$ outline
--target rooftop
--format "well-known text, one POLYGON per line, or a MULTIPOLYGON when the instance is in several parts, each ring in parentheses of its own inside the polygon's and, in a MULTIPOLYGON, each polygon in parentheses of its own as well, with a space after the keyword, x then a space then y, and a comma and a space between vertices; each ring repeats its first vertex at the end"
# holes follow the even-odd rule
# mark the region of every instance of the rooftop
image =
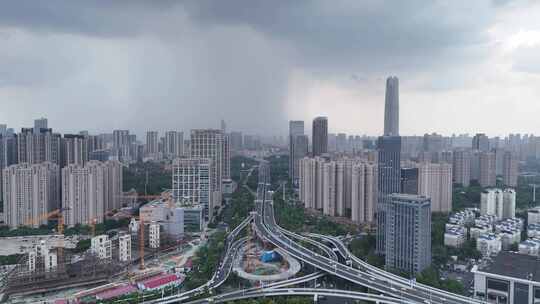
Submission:
POLYGON ((500 252, 493 260, 492 262, 482 269, 479 269, 479 271, 516 278, 535 281, 540 281, 540 261, 537 257, 523 254, 508 252, 500 252))

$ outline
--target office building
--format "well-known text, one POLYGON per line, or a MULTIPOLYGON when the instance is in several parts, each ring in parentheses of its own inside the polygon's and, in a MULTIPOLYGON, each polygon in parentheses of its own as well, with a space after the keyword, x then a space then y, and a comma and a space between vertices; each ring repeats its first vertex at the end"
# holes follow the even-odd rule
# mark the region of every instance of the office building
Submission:
POLYGON ((105 162, 95 161, 88 161, 85 166, 77 165, 69 165, 62 169, 62 207, 69 209, 64 212, 64 222, 69 228, 79 224, 102 223, 104 220, 104 214, 108 211, 121 208, 122 186, 122 167, 120 163, 116 161, 109 161, 105 162))
POLYGON ((313 120, 312 135, 312 146, 313 156, 320 156, 328 152, 328 121, 327 117, 317 117, 313 120))
POLYGON ((431 199, 431 208, 432 212, 442 212, 447 213, 452 210, 452 165, 447 163, 418 163, 418 194, 432 198, 431 199))
POLYGON ((221 130, 211 129, 197 129, 191 130, 190 151, 190 158, 208 158, 211 162, 210 180, 211 182, 211 200, 209 203, 209 218, 210 222, 221 206, 222 196, 223 163, 223 134, 221 130))
POLYGON ((48 162, 44 162, 39 164, 32 164, 24 163, 9 166, 3 170, 3 195, 4 217, 4 223, 11 228, 26 226, 37 228, 41 225, 47 225, 47 219, 44 215, 60 207, 60 190, 59 169, 58 165, 48 162))
POLYGON ((309 142, 308 138, 304 134, 304 121, 290 121, 289 124, 289 176, 293 185, 297 185, 299 177, 299 162, 301 158, 307 156, 309 142))
POLYGON ((386 220, 385 231, 385 265, 386 269, 400 270, 415 275, 431 265, 431 204, 430 199, 424 196, 404 194, 391 194, 386 204, 385 213, 386 220))
POLYGON ((175 201, 188 205, 200 205, 204 210, 204 216, 207 220, 209 216, 210 205, 212 193, 211 173, 212 171, 210 159, 200 158, 179 158, 174 160, 172 174, 172 194, 175 201))
POLYGON ((400 193, 401 179, 400 161, 401 139, 399 136, 380 136, 377 143, 378 153, 378 176, 377 221, 377 251, 381 253, 385 252, 384 246, 386 245, 384 230, 385 232, 385 210, 389 195, 393 193, 400 193))
POLYGON ((47 118, 39 118, 34 120, 34 129, 37 133, 38 132, 42 129, 48 129, 48 122, 47 118))
POLYGON ((509 151, 505 151, 503 157, 503 185, 510 187, 517 187, 518 172, 519 166, 519 160, 517 157, 517 155, 509 151))
POLYGON ((463 186, 463 187, 467 187, 470 185, 471 175, 471 152, 464 150, 458 150, 453 152, 453 178, 454 182, 463 186))
POLYGON ((495 154, 492 152, 479 152, 479 184, 483 187, 490 187, 496 185, 496 163, 495 154))
POLYGON ((145 156, 151 159, 158 159, 159 151, 159 136, 157 131, 147 131, 146 136, 145 156))
POLYGON ((399 81, 397 77, 393 76, 394 77, 388 77, 386 81, 385 109, 384 124, 384 136, 399 136, 399 81))
POLYGON ((489 139, 484 133, 478 133, 473 137, 472 142, 472 148, 473 150, 477 150, 483 152, 490 152, 489 139))
POLYGON ((419 173, 419 169, 417 168, 411 167, 413 168, 401 168, 401 193, 410 194, 420 194, 418 193, 419 173))

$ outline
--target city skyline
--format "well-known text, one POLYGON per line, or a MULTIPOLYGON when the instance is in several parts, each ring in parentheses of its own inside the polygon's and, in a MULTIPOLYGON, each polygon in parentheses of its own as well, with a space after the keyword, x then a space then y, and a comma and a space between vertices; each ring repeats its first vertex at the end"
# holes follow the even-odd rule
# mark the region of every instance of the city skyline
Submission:
POLYGON ((238 1, 222 6, 198 1, 154 3, 134 2, 120 5, 105 2, 85 3, 77 10, 68 1, 58 1, 53 12, 41 4, 29 6, 20 1, 6 4, 0 14, 0 36, 5 45, 0 61, 6 72, 0 79, 0 96, 5 110, 0 113, 0 120, 18 128, 31 125, 32 119, 43 116, 62 133, 73 133, 81 129, 96 133, 114 129, 129 129, 141 135, 149 128, 159 130, 185 130, 218 125, 221 118, 229 122, 231 130, 246 131, 262 134, 286 134, 286 121, 293 119, 308 121, 317 116, 327 116, 330 121, 329 132, 380 135, 383 129, 378 119, 383 114, 384 82, 387 75, 397 75, 401 81, 401 135, 432 133, 485 133, 491 136, 513 133, 540 133, 535 116, 540 107, 535 101, 540 93, 537 84, 538 62, 535 55, 540 45, 540 32, 534 12, 539 12, 540 4, 530 1, 487 1, 454 2, 450 5, 432 2, 385 5, 349 2, 331 6, 322 1, 295 3, 261 4, 238 1), (311 21, 307 24, 299 23, 294 11, 301 11, 311 21), (478 114, 487 112, 489 119, 478 118, 478 114), (269 18, 280 23, 263 22, 269 18), (241 13, 245 9, 253 19, 241 13), (320 35, 309 35, 315 29, 320 35), (160 119, 169 115, 176 119, 160 119), (149 122, 144 128, 141 120, 149 122))

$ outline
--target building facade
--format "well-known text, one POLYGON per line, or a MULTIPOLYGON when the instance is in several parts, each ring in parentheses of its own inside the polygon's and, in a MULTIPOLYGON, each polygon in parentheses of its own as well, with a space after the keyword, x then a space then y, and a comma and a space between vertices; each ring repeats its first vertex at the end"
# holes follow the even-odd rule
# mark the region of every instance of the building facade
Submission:
POLYGON ((328 152, 328 121, 327 117, 317 117, 313 120, 312 135, 312 146, 313 156, 320 156, 328 152))

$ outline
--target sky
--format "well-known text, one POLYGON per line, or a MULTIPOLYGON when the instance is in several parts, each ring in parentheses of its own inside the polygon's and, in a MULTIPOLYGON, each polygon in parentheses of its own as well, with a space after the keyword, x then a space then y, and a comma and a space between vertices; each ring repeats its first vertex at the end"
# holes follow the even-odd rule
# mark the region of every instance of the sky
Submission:
POLYGON ((307 133, 314 116, 328 116, 330 132, 377 135, 382 134, 385 80, 391 74, 400 78, 400 131, 402 135, 421 135, 427 132, 450 134, 483 132, 493 136, 511 133, 540 133, 540 0, 412 0, 404 1, 382 0, 272 0, 185 1, 99 0, 89 1, 57 0, 41 1, 19 0, 3 3, 0 12, 0 122, 16 129, 32 125, 34 117, 48 117, 50 127, 64 133, 88 130, 93 133, 109 132, 113 129, 129 129, 141 135, 146 130, 188 130, 192 128, 218 128, 221 118, 226 121, 229 129, 258 134, 286 135, 289 120, 305 120, 307 133))

